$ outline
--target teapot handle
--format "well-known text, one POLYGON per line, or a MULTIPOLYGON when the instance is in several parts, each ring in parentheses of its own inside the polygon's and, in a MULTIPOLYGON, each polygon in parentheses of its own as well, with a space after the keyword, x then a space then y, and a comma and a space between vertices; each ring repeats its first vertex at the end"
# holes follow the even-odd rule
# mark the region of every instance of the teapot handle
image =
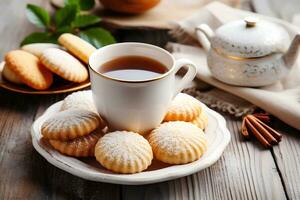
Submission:
POLYGON ((201 24, 195 28, 196 35, 198 40, 201 44, 203 47, 205 51, 209 51, 211 45, 210 42, 211 39, 214 35, 214 33, 212 29, 206 24, 201 24))
POLYGON ((283 59, 287 68, 290 69, 292 68, 296 61, 299 53, 300 39, 300 34, 298 33, 294 38, 292 41, 288 50, 283 56, 283 59))

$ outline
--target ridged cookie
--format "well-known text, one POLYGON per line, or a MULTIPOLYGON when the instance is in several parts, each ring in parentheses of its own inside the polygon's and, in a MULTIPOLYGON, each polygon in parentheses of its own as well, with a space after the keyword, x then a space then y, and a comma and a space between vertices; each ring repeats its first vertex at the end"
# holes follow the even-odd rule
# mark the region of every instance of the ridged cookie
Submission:
POLYGON ((21 49, 30 53, 38 57, 40 57, 41 56, 43 51, 50 48, 62 48, 59 45, 50 43, 34 43, 32 44, 28 44, 21 47, 21 49))
POLYGON ((196 126, 188 122, 178 121, 174 122, 167 122, 162 124, 158 127, 152 131, 148 137, 148 140, 153 150, 154 155, 156 159, 166 163, 173 164, 183 164, 187 163, 192 162, 199 159, 203 154, 206 150, 207 142, 203 131, 196 126))
POLYGON ((75 35, 68 33, 64 33, 58 38, 58 42, 62 45, 75 56, 81 60, 85 63, 88 64, 88 61, 90 56, 96 49, 95 47, 87 42, 80 38, 75 35))
POLYGON ((67 141, 51 140, 49 140, 49 142, 53 148, 63 154, 76 157, 85 157, 94 156, 94 154, 95 146, 101 136, 103 136, 103 132, 99 129, 96 129, 95 131, 87 135, 67 141))
POLYGON ((98 113, 96 108, 94 102, 91 90, 87 90, 85 91, 81 91, 75 92, 69 95, 65 98, 61 107, 61 110, 76 109, 86 109, 96 113, 98 113))
POLYGON ((165 116, 164 121, 191 121, 195 119, 201 112, 202 108, 198 100, 191 96, 183 93, 179 93, 173 100, 167 110, 167 112, 165 116))
POLYGON ((68 53, 62 50, 54 48, 51 48, 44 50, 40 58, 41 62, 51 71, 56 74, 65 79, 74 82, 81 82, 85 81, 88 77, 88 72, 85 66, 81 64, 78 60, 68 53))
POLYGON ((15 50, 8 52, 5 57, 5 61, 8 67, 21 81, 22 82, 32 88, 39 90, 44 90, 48 88, 49 88, 53 81, 53 77, 51 72, 46 68, 44 67, 37 57, 25 51, 21 50, 15 50))
POLYGON ((3 67, 2 74, 5 79, 13 83, 18 84, 23 84, 22 82, 14 72, 7 67, 7 63, 6 65, 4 62, 0 64, 3 64, 3 67))
POLYGON ((97 160, 101 165, 110 170, 114 172, 121 173, 135 173, 140 172, 146 169, 151 164, 153 157, 152 149, 147 140, 137 133, 124 131, 115 131, 107 134, 100 139, 96 145, 95 150, 95 156, 97 160))
POLYGON ((65 110, 54 115, 48 119, 44 122, 41 128, 42 135, 47 139, 59 140, 64 141, 71 140, 82 136, 87 135, 93 131, 97 128, 104 128, 105 124, 97 114, 93 112, 87 110, 77 109, 73 109, 69 110, 65 110))
POLYGON ((201 114, 192 121, 190 122, 197 126, 203 130, 208 126, 208 118, 205 112, 203 111, 202 110, 201 114))

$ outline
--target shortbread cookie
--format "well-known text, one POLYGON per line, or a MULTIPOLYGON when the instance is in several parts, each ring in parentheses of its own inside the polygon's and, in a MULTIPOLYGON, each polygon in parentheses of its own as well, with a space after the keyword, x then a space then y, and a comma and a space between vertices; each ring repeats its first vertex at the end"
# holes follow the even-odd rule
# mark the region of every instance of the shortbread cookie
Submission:
POLYGON ((62 45, 75 56, 81 60, 85 63, 88 64, 88 61, 90 56, 96 49, 95 47, 82 39, 72 34, 68 33, 63 33, 58 39, 59 43, 62 45))
POLYGON ((74 82, 81 82, 85 81, 88 77, 88 72, 85 66, 82 65, 78 60, 68 53, 62 50, 54 48, 51 48, 44 50, 40 58, 42 63, 50 70, 54 73, 67 80, 74 82))
POLYGON ((100 139, 96 145, 95 150, 95 156, 97 160, 101 165, 110 170, 119 173, 135 173, 140 172, 146 169, 151 164, 153 157, 152 149, 147 140, 137 133, 124 131, 115 131, 107 134, 100 139))
POLYGON ((203 110, 200 115, 195 119, 190 123, 192 123, 197 126, 203 130, 207 127, 208 123, 208 119, 207 115, 203 110))
POLYGON ((5 79, 13 83, 18 84, 23 84, 22 82, 14 72, 7 67, 7 63, 6 65, 3 61, 3 67, 2 74, 5 79))
POLYGON ((58 113, 54 115, 48 119, 44 122, 41 128, 42 135, 47 139, 59 140, 64 141, 71 140, 82 136, 87 135, 97 128, 104 128, 105 124, 97 114, 93 112, 87 110, 77 109, 72 109, 70 110, 66 110, 58 113))
POLYGON ((191 96, 183 93, 179 93, 173 100, 168 108, 164 121, 191 121, 195 119, 201 112, 202 108, 198 100, 191 96))
POLYGON ((152 131, 148 137, 149 142, 152 147, 155 158, 163 162, 171 164, 182 164, 192 162, 200 158, 206 150, 207 142, 203 131, 196 126, 188 122, 177 121, 175 122, 167 122, 162 124, 158 127, 152 131))
POLYGON ((95 146, 101 136, 103 136, 103 132, 101 130, 97 129, 95 131, 88 135, 73 139, 74 140, 65 141, 53 140, 49 140, 49 142, 53 148, 60 152, 60 153, 71 156, 80 157, 85 157, 94 156, 94 154, 95 146))
POLYGON ((41 56, 43 51, 50 48, 60 48, 62 47, 56 44, 48 43, 34 43, 32 44, 28 44, 21 47, 21 49, 30 53, 38 57, 40 57, 41 56))
POLYGON ((93 99, 91 90, 85 90, 87 91, 83 91, 75 92, 69 95, 65 98, 61 107, 61 110, 76 109, 86 109, 96 113, 98 113, 95 105, 93 99))
POLYGON ((39 58, 25 51, 21 50, 15 50, 7 53, 5 57, 5 61, 8 67, 21 81, 30 87, 31 87, 38 90, 43 90, 49 88, 53 81, 53 77, 51 72, 40 63, 39 58))

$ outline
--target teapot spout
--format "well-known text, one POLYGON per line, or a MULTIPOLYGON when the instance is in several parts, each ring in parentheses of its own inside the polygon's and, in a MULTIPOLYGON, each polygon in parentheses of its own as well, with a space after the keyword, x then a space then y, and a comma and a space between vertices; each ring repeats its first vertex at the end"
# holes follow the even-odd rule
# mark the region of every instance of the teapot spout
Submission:
POLYGON ((292 68, 292 67, 295 63, 298 56, 299 50, 300 38, 300 34, 297 34, 294 38, 290 45, 290 46, 287 52, 283 55, 283 59, 286 65, 289 69, 292 68))
POLYGON ((199 41, 204 49, 204 50, 208 52, 210 48, 211 44, 210 46, 210 41, 211 39, 214 35, 214 33, 212 29, 206 24, 202 24, 198 26, 197 26, 195 30, 196 31, 196 35, 199 41))

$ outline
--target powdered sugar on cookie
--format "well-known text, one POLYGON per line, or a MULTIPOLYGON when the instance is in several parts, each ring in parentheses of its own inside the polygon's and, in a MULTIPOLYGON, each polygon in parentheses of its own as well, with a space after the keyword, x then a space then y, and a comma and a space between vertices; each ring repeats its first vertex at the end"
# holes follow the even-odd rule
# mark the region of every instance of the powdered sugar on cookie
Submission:
POLYGON ((73 93, 67 96, 64 100, 61 107, 61 110, 76 109, 80 109, 89 110, 93 112, 97 113, 97 110, 95 106, 91 90, 87 90, 85 91, 81 91, 73 93))

